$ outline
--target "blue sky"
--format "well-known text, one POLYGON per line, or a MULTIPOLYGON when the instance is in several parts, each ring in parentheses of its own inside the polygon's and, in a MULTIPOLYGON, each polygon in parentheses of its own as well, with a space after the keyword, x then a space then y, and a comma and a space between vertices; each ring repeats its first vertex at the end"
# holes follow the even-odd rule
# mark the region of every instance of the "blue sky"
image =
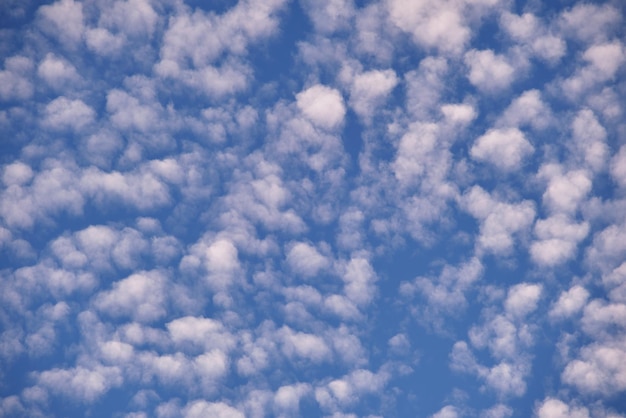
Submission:
POLYGON ((626 416, 626 57, 623 3, 619 1, 407 0, 362 1, 336 0, 63 0, 42 2, 9 0, 0 7, 0 417, 251 417, 614 418, 626 416))

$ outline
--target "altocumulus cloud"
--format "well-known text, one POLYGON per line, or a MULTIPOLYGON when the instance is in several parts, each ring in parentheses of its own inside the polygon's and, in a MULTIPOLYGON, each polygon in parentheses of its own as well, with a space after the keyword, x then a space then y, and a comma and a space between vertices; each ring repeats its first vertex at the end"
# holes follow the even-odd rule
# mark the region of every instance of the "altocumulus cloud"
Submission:
POLYGON ((626 83, 625 6, 619 1, 528 2, 503 0, 228 0, 213 2, 186 0, 5 1, 0 8, 0 350, 0 416, 13 417, 389 417, 576 418, 626 417, 626 83))

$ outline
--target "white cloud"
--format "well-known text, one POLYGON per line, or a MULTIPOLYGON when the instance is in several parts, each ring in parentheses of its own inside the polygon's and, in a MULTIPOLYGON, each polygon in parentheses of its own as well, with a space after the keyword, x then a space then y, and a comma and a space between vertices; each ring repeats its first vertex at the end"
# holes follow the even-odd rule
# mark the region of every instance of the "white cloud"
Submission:
POLYGON ((368 260, 363 258, 352 258, 346 267, 343 277, 345 284, 345 292, 348 298, 359 306, 365 306, 373 299, 376 289, 374 284, 377 279, 376 273, 371 266, 368 260))
POLYGON ((608 145, 606 144, 607 134, 606 129, 600 124, 592 111, 588 109, 583 109, 577 115, 572 123, 572 127, 574 143, 574 151, 577 160, 582 160, 587 167, 596 172, 600 171, 605 167, 609 152, 608 145))
POLYGON ((9 164, 4 167, 2 178, 3 183, 8 187, 14 185, 21 186, 28 182, 32 179, 34 174, 32 168, 28 165, 20 161, 16 161, 16 162, 9 164))
POLYGON ((561 28, 566 34, 587 42, 601 41, 607 38, 613 30, 617 28, 623 17, 616 8, 609 4, 600 5, 589 3, 580 3, 575 5, 571 8, 561 13, 559 20, 559 24, 561 28))
POLYGON ((611 175, 614 181, 622 188, 626 188, 626 146, 622 146, 619 150, 613 157, 611 161, 610 170, 611 175))
POLYGON ((302 242, 298 242, 291 245, 287 254, 287 263, 295 272, 309 278, 316 276, 320 271, 330 266, 329 260, 324 255, 320 254, 318 250, 310 244, 302 242))
POLYGON ((9 100, 13 99, 24 100, 30 98, 34 92, 34 87, 28 76, 33 66, 32 60, 23 56, 13 56, 5 60, 4 65, 6 70, 0 71, 0 99, 5 100, 9 100))
POLYGON ((123 1, 116 1, 113 6, 104 10, 100 18, 100 23, 104 25, 118 29, 130 36, 141 37, 139 36, 151 37, 155 29, 158 19, 158 15, 147 0, 127 0, 123 1))
POLYGON ((51 392, 62 394, 70 398, 87 403, 91 403, 102 396, 112 388, 119 386, 124 382, 119 369, 114 367, 109 367, 97 366, 93 368, 88 368, 80 367, 68 369, 53 369, 41 372, 37 376, 37 381, 39 386, 44 388, 51 392))
POLYGON ((584 222, 579 224, 575 223, 565 215, 558 214, 546 219, 538 220, 535 226, 535 234, 539 240, 532 243, 530 249, 530 253, 534 262, 540 265, 548 267, 558 265, 573 258, 575 256, 578 243, 584 239, 588 234, 590 228, 588 223, 584 222))
POLYGON ((72 0, 60 0, 52 4, 41 6, 38 11, 41 18, 40 28, 45 32, 59 40, 66 48, 75 48, 82 40, 84 30, 83 9, 83 4, 72 0))
POLYGON ((503 404, 498 404, 488 409, 483 411, 482 410, 480 417, 483 418, 507 418, 513 416, 513 409, 503 404))
POLYGON ((54 89, 60 90, 68 86, 74 87, 74 85, 81 80, 75 67, 67 61, 57 57, 53 54, 49 52, 39 65, 37 71, 38 75, 45 80, 48 85, 54 89))
POLYGON ((534 152, 534 148, 519 129, 515 128, 508 128, 504 129, 492 129, 477 139, 470 151, 470 155, 476 160, 489 162, 501 170, 506 171, 511 171, 518 170, 526 157, 534 152))
POLYGON ((354 14, 354 6, 352 2, 348 0, 324 0, 322 1, 308 1, 304 2, 307 11, 317 31, 321 33, 329 35, 336 31, 347 28, 354 14))
POLYGON ((427 49, 437 49, 443 53, 458 54, 462 52, 470 38, 471 31, 466 22, 464 12, 462 8, 463 2, 439 2, 435 4, 425 1, 389 0, 387 4, 390 21, 400 29, 411 34, 415 43, 427 49))
POLYGON ((398 83, 398 78, 393 70, 388 69, 386 70, 375 70, 362 73, 355 76, 350 89, 350 105, 358 115, 366 120, 370 120, 376 110, 382 106, 389 95, 398 83))
POLYGON ((554 303, 552 308, 549 313, 550 318, 563 319, 568 318, 577 313, 580 312, 585 305, 590 295, 588 291, 583 287, 579 285, 575 285, 567 291, 563 291, 556 302, 554 303))
POLYGON ((44 126, 57 130, 62 130, 69 129, 75 131, 79 131, 94 121, 96 115, 94 110, 80 99, 73 100, 65 97, 59 97, 48 104, 45 109, 45 117, 43 123, 44 126))
POLYGON ((224 402, 208 402, 204 400, 198 400, 189 403, 183 410, 184 418, 201 418, 205 417, 226 418, 243 418, 246 416, 237 409, 224 402))
POLYGON ((311 391, 311 387, 307 384, 303 383, 297 383, 299 384, 281 386, 276 392, 274 396, 274 408, 277 412, 279 416, 294 416, 299 415, 299 407, 300 399, 305 396, 311 391))
POLYGON ((321 363, 330 360, 332 353, 324 338, 316 335, 302 332, 294 332, 291 328, 284 326, 277 332, 282 342, 282 351, 286 356, 306 359, 314 363, 321 363))
POLYGON ((542 286, 538 284, 521 283, 510 288, 504 304, 505 309, 508 314, 515 318, 522 318, 535 310, 542 292, 542 286))
POLYGON ((583 406, 571 406, 558 399, 549 397, 543 400, 535 412, 535 416, 538 418, 589 418, 589 412, 587 408, 583 406))
POLYGON ((513 250, 513 235, 523 232, 531 225, 535 217, 534 204, 530 201, 523 201, 518 204, 502 202, 494 198, 479 186, 474 186, 463 196, 462 201, 463 206, 468 212, 481 221, 480 232, 477 242, 479 248, 498 254, 506 254, 513 250))
POLYGON ((444 115, 447 120, 454 124, 466 125, 474 121, 477 116, 477 112, 473 105, 467 104, 447 104, 441 106, 441 111, 444 115))
POLYGON ((519 16, 505 11, 501 16, 500 20, 500 24, 511 38, 530 49, 531 52, 541 58, 553 64, 557 63, 566 53, 566 45, 563 39, 552 33, 548 32, 538 17, 530 13, 525 13, 519 16))
POLYGON ((625 340, 618 338, 611 342, 604 343, 594 343, 581 349, 580 358, 569 362, 565 368, 561 377, 564 383, 574 386, 584 394, 592 394, 609 396, 626 390, 626 352, 624 348, 625 340))
POLYGON ((574 75, 562 81, 562 87, 565 93, 570 99, 575 100, 584 94, 602 83, 613 80, 617 72, 626 60, 626 51, 622 43, 618 41, 609 43, 597 44, 588 48, 583 55, 583 59, 587 64, 576 71, 574 75))
POLYGON ((483 50, 481 51, 473 49, 465 54, 464 61, 469 68, 469 72, 467 76, 471 84, 475 86, 480 90, 487 93, 494 93, 508 88, 515 79, 515 69, 504 56, 494 54, 493 50, 483 50))
POLYGON ((498 120, 497 125, 505 127, 519 127, 530 126, 535 129, 545 129, 552 121, 553 116, 549 107, 542 99, 540 90, 533 89, 526 91, 512 101, 510 105, 506 108, 498 120))
POLYGON ((88 29, 85 34, 85 41, 88 48, 101 55, 106 56, 113 56, 119 54, 125 45, 126 39, 120 34, 113 34, 106 29, 98 27, 93 29, 88 29))
POLYGON ((337 90, 319 84, 308 88, 296 95, 296 103, 299 110, 315 125, 325 129, 333 129, 339 126, 343 122, 345 114, 345 108, 342 96, 337 90))
POLYGON ((432 415, 431 414, 431 418, 457 418, 460 416, 457 408, 449 405, 444 407, 436 413, 432 415))
POLYGON ((227 330, 221 322, 210 318, 187 316, 170 321, 165 325, 173 342, 183 350, 190 345, 193 347, 200 347, 207 351, 209 351, 217 348, 224 351, 230 350, 235 345, 235 339, 227 330))
POLYGON ((543 202, 551 212, 555 212, 574 213, 578 208, 581 202, 591 190, 592 184, 589 171, 583 170, 574 170, 564 173, 559 165, 548 164, 541 167, 539 171, 539 177, 548 181, 547 188, 543 195, 543 202))
POLYGON ((165 275, 158 271, 148 271, 133 274, 124 279, 114 283, 111 290, 102 292, 97 296, 94 302, 98 309, 113 317, 130 317, 135 320, 141 322, 152 322, 161 318, 165 315, 167 311, 165 305, 167 297, 166 293, 167 279, 165 275))

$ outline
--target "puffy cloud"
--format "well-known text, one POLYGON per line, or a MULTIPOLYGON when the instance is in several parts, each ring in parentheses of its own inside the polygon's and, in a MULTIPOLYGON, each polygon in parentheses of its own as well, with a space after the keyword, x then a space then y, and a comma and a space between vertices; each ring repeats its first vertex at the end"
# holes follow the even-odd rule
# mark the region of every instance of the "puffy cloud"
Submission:
POLYGON ((548 181, 547 189, 543 194, 543 201, 547 208, 553 212, 574 213, 578 208, 581 202, 591 190, 592 184, 589 171, 583 170, 574 170, 563 173, 561 167, 557 165, 548 164, 541 167, 539 171, 539 177, 548 181))
POLYGON ((582 406, 571 406, 558 399, 549 397, 543 400, 535 412, 535 417, 540 418, 589 418, 589 412, 587 408, 582 406))
POLYGON ((507 313, 515 318, 522 318, 535 310, 542 292, 542 286, 537 284, 521 283, 510 288, 504 304, 505 309, 507 313))
POLYGON ((597 394, 609 396, 626 390, 626 352, 624 348, 624 338, 605 343, 595 343, 581 349, 580 358, 573 360, 566 365, 561 377, 564 383, 574 386, 581 392, 587 394, 597 394))
POLYGON ((509 128, 505 129, 492 129, 477 139, 470 151, 470 155, 476 160, 489 162, 501 170, 506 171, 513 171, 519 169, 524 158, 533 153, 534 148, 519 129, 515 128, 509 128))
POLYGON ((59 40, 66 48, 75 48, 82 40, 84 28, 83 4, 72 0, 60 0, 52 4, 41 6, 38 11, 41 18, 40 27, 43 31, 59 40))
POLYGON ((390 69, 386 70, 375 70, 362 73, 355 76, 350 89, 350 105, 358 115, 366 120, 370 120, 376 109, 380 107, 398 83, 398 78, 393 70, 390 69))
POLYGON ((343 29, 347 26, 354 14, 354 6, 352 2, 348 0, 325 0, 321 1, 308 1, 304 2, 307 11, 317 31, 324 34, 331 34, 336 31, 343 29))
POLYGON ((320 254, 318 250, 310 244, 302 242, 298 242, 290 246, 287 255, 287 262, 292 269, 297 273, 309 278, 316 276, 320 271, 330 266, 329 260, 324 255, 320 254))
POLYGON ((526 91, 512 101, 510 105, 506 108, 496 124, 505 127, 517 127, 530 126, 536 129, 545 129, 552 121, 552 115, 549 106, 543 101, 539 90, 534 89, 526 91))
POLYGON ((501 26, 511 38, 525 46, 535 55, 553 64, 559 61, 566 54, 566 45, 563 39, 560 37, 548 32, 538 17, 530 13, 525 13, 519 16, 505 11, 501 16, 500 21, 501 26))
POLYGON ((426 1, 388 0, 387 4, 389 15, 389 20, 400 29, 411 34, 414 42, 426 49, 437 49, 444 53, 457 54, 462 52, 470 38, 471 31, 467 24, 462 6, 464 2, 440 2, 435 5, 426 1))
POLYGON ((622 20, 622 16, 616 8, 609 4, 601 4, 581 3, 575 5, 571 8, 562 12, 559 18, 559 24, 561 28, 566 34, 587 42, 600 41, 606 39, 622 20))
POLYGON ((332 353, 324 338, 317 335, 301 332, 295 332, 290 328, 285 326, 279 330, 278 334, 282 342, 282 351, 286 356, 306 359, 314 363, 321 363, 330 360, 332 353))
POLYGON ((431 418, 457 418, 460 416, 457 408, 449 405, 444 407, 436 413, 432 415, 431 414, 431 418))
POLYGON ((626 188, 626 146, 622 146, 612 159, 610 167, 610 172, 613 179, 621 188, 626 188))
POLYGON ((16 162, 9 164, 4 167, 2 178, 3 183, 8 187, 14 185, 21 186, 28 182, 32 179, 34 174, 32 168, 28 165, 20 161, 16 161, 16 162))
POLYGON ((498 254, 506 254, 512 250, 514 244, 513 235, 524 231, 531 225, 535 215, 534 204, 530 201, 524 201, 517 204, 502 202, 494 198, 479 186, 474 186, 462 197, 462 204, 468 212, 481 221, 480 234, 477 240, 479 248, 498 254))
POLYGON ((166 292, 167 280, 165 275, 158 271, 148 271, 133 274, 124 279, 114 283, 111 290, 101 292, 94 301, 96 308, 112 317, 130 317, 134 320, 141 322, 152 322, 161 318, 166 314, 166 303, 167 297, 166 292))
POLYGON ((388 373, 384 370, 379 370, 376 374, 366 369, 357 369, 340 378, 330 381, 327 385, 316 388, 315 397, 317 401, 323 409, 334 410, 339 406, 354 404, 360 397, 382 390, 386 385, 390 377, 388 373))
POLYGON ((577 313, 580 312, 585 305, 590 294, 585 288, 579 285, 575 285, 567 291, 563 291, 553 306, 549 313, 550 317, 558 319, 568 318, 577 313))
POLYGON ((498 404, 488 409, 483 411, 482 410, 480 417, 483 418, 507 418, 513 416, 513 409, 503 404, 498 404))
POLYGON ((101 397, 112 388, 119 386, 124 382, 119 369, 115 367, 109 367, 97 366, 93 368, 80 367, 65 369, 53 369, 38 373, 37 378, 38 385, 55 394, 61 394, 70 398, 86 403, 90 403, 101 397))
POLYGON ((590 228, 588 223, 584 222, 579 224, 575 223, 565 215, 559 214, 546 219, 538 220, 535 226, 535 234, 539 240, 532 243, 530 249, 530 253, 533 261, 542 266, 554 266, 560 264, 573 258, 576 251, 577 244, 587 236, 590 228))
POLYGON ((471 84, 475 86, 483 92, 492 93, 498 92, 509 87, 515 79, 515 69, 504 56, 494 54, 493 50, 484 50, 480 51, 475 49, 466 53, 464 59, 466 65, 468 66, 469 72, 467 76, 471 84))
POLYGON ((33 66, 32 60, 23 56, 14 56, 4 60, 5 70, 0 71, 0 99, 5 100, 13 100, 11 99, 24 100, 30 98, 34 92, 34 87, 28 76, 33 66))
POLYGON ((276 14, 284 4, 284 0, 274 0, 269 2, 256 0, 249 0, 240 2, 222 15, 206 14, 201 10, 197 10, 190 14, 185 11, 170 19, 168 28, 165 33, 160 55, 162 59, 155 66, 155 72, 164 78, 173 78, 190 87, 198 89, 208 95, 219 97, 243 90, 247 86, 250 70, 246 65, 238 61, 238 57, 245 55, 249 44, 268 37, 274 33, 278 25, 276 14), (212 65, 224 54, 232 54, 233 60, 227 60, 219 66, 212 65))
POLYGON ((303 383, 297 383, 299 384, 281 386, 276 392, 274 396, 274 408, 277 412, 279 416, 293 416, 299 414, 299 405, 300 399, 311 391, 311 387, 307 384, 303 383))
POLYGON ((223 418, 243 418, 246 416, 237 409, 224 402, 209 402, 202 400, 198 400, 188 404, 183 410, 184 418, 198 418, 212 416, 210 417, 223 418))
POLYGON ((575 144, 575 148, 576 160, 582 160, 592 171, 599 171, 604 168, 609 152, 606 142, 607 134, 605 129, 598 121, 592 111, 585 109, 578 113, 572 124, 573 137, 575 144))
POLYGON ((75 84, 81 79, 75 67, 67 61, 57 57, 53 54, 49 52, 39 65, 37 71, 38 75, 51 87, 57 90, 60 90, 70 85, 75 84))
POLYGON ((59 97, 48 104, 45 109, 45 117, 43 122, 44 126, 57 130, 63 130, 67 129, 75 131, 79 131, 94 121, 96 115, 94 110, 80 99, 72 100, 65 97, 59 97))
POLYGON ((234 346, 235 339, 219 321, 210 318, 187 316, 168 322, 166 326, 172 340, 175 344, 184 349, 186 346, 199 347, 208 351, 217 348, 221 350, 227 351, 234 346))
POLYGON ((109 27, 115 28, 130 36, 141 36, 150 37, 154 32, 158 19, 158 15, 147 0, 127 0, 123 1, 116 1, 111 8, 107 8, 102 14, 100 18, 100 23, 109 27))
POLYGON ((588 64, 578 69, 572 76, 562 81, 562 87, 565 93, 570 99, 575 100, 595 87, 614 78, 619 69, 626 60, 626 54, 625 49, 622 43, 618 41, 609 43, 597 44, 588 48, 583 55, 583 59, 588 64))
POLYGON ((345 115, 345 108, 342 96, 337 90, 319 84, 308 88, 296 95, 296 103, 299 110, 313 123, 321 128, 330 129, 334 129, 342 123, 345 115))

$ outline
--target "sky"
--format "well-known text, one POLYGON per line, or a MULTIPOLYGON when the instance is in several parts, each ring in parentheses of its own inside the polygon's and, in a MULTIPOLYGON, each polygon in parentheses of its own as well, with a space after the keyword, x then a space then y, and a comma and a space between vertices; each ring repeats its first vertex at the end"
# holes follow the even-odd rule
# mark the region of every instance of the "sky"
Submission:
POLYGON ((626 418, 626 3, 620 1, 428 0, 2 0, 0 7, 0 417, 240 418, 245 417, 626 418))

